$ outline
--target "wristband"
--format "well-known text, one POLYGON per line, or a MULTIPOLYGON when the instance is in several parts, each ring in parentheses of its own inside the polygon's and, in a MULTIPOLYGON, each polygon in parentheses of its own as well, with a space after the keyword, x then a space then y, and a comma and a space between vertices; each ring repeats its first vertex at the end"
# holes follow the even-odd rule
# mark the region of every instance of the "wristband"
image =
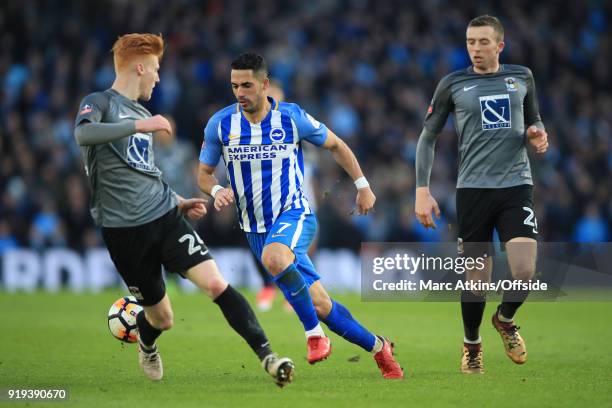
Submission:
POLYGON ((215 196, 218 192, 219 191, 223 189, 224 187, 220 185, 216 185, 212 187, 210 195, 214 198, 215 198, 215 196))
POLYGON ((360 177, 354 181, 354 183, 357 189, 361 189, 369 187, 369 183, 365 177, 363 176, 360 177))

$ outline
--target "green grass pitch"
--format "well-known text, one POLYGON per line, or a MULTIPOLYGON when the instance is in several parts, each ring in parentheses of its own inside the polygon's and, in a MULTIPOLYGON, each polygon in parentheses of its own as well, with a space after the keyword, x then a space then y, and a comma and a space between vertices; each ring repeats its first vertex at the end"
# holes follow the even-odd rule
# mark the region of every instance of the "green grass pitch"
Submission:
MULTIPOLYGON (((293 358, 296 364, 295 382, 283 390, 276 387, 245 343, 226 324, 218 308, 203 295, 171 294, 175 315, 175 327, 160 338, 159 343, 165 366, 165 378, 159 384, 148 381, 139 370, 135 345, 124 345, 110 336, 106 324, 106 313, 111 303, 124 293, 117 290, 98 294, 0 294, 1 326, 0 333, 0 388, 68 388, 70 398, 53 406, 120 407, 278 406, 289 407, 313 406, 356 407, 386 406, 479 407, 490 406, 505 407, 612 407, 612 303, 567 302, 553 303, 528 303, 519 312, 517 320, 529 351, 529 361, 523 366, 514 365, 505 355, 498 335, 489 323, 495 305, 488 304, 482 330, 486 375, 466 376, 458 372, 462 335, 458 303, 363 303, 356 294, 337 296, 362 323, 377 333, 389 336, 395 341, 397 358, 408 376, 404 381, 383 381, 371 356, 331 333, 333 350, 330 359, 311 367, 305 360, 305 339, 297 317, 284 311, 279 302, 271 312, 257 314, 276 351, 293 358)), ((14 405, 3 401, 0 406, 14 405)))

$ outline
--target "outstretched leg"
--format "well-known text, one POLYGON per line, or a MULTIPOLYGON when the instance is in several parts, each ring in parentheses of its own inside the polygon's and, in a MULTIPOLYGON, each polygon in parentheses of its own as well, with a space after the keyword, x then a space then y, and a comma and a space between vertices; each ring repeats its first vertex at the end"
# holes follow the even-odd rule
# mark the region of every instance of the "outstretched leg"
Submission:
POLYGON ((283 386, 291 381, 294 367, 292 361, 287 358, 280 358, 273 352, 269 342, 252 309, 244 296, 237 291, 225 281, 218 269, 215 262, 211 259, 194 266, 186 272, 185 276, 208 295, 219 307, 230 326, 246 341, 260 360, 265 369, 272 375, 279 386, 283 386))
MULTIPOLYGON (((384 378, 393 379, 399 379, 403 378, 403 371, 393 356, 393 345, 386 339, 375 335, 358 322, 346 307, 340 303, 331 299, 320 281, 316 281, 311 285, 309 290, 319 318, 335 333, 352 343, 373 354, 384 378)), ((300 259, 300 264, 311 261, 304 259, 300 259)))

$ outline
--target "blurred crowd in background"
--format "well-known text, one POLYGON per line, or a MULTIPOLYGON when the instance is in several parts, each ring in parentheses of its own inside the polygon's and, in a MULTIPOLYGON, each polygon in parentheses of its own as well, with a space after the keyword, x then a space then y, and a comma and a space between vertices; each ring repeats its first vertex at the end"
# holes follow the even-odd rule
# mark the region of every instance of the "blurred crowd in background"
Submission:
MULTIPOLYGON (((160 70, 161 81, 147 106, 151 112, 174 117, 175 137, 156 141, 156 161, 170 185, 183 196, 198 195, 195 172, 204 126, 212 113, 234 101, 229 81, 230 61, 246 50, 260 52, 268 61, 271 77, 282 84, 288 101, 296 102, 348 142, 357 155, 377 197, 376 212, 366 217, 352 216, 356 188, 327 152, 308 148, 318 217, 320 247, 358 249, 361 241, 451 241, 456 238, 455 187, 457 168, 457 140, 451 120, 438 140, 430 188, 442 208, 442 216, 435 231, 422 229, 414 217, 414 164, 416 145, 426 110, 438 80, 449 72, 469 66, 465 45, 465 28, 470 19, 483 13, 499 16, 506 31, 502 62, 530 66, 535 78, 541 114, 549 134, 550 148, 543 157, 530 156, 535 177, 536 213, 542 241, 609 241, 612 237, 612 157, 611 26, 612 1, 542 2, 522 0, 503 2, 459 2, 436 0, 414 2, 361 0, 156 1, 36 1, 4 0, 0 8, 0 254, 8 248, 66 246, 79 250, 103 244, 88 212, 89 192, 79 148, 73 139, 73 122, 81 99, 90 92, 109 88, 114 78, 111 46, 119 35, 132 32, 163 33, 167 46, 160 70)), ((246 245, 232 210, 216 213, 208 215, 197 227, 210 246, 246 245)))

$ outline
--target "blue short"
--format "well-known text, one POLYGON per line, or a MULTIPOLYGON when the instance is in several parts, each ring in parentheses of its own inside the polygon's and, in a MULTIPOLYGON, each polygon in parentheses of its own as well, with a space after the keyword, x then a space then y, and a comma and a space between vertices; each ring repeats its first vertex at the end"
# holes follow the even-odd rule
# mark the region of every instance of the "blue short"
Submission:
POLYGON ((291 249, 296 257, 295 262, 297 269, 303 277, 309 288, 316 281, 320 279, 307 253, 308 249, 316 234, 317 226, 317 222, 315 214, 311 213, 305 213, 303 209, 292 209, 281 213, 268 232, 264 233, 253 233, 247 232, 246 236, 251 249, 260 261, 264 247, 270 243, 277 242, 285 245, 291 249))

